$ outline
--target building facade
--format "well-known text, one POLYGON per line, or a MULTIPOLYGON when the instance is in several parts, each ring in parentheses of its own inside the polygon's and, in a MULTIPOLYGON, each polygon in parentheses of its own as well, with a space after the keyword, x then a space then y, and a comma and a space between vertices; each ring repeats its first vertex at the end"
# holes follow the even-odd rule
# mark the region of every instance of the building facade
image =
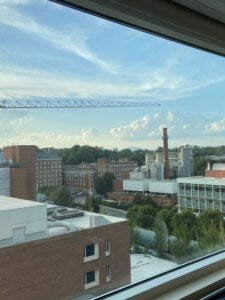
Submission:
POLYGON ((205 172, 205 176, 208 177, 221 178, 225 178, 225 156, 219 156, 221 157, 215 156, 207 156, 206 158, 207 162, 207 166, 205 172))
MULTIPOLYGON (((64 212, 58 207, 47 209, 48 213, 57 210, 58 214, 64 215, 63 221, 47 221, 46 204, 42 204, 31 201, 22 201, 18 199, 0 196, 1 214, 0 220, 5 224, 1 226, 0 249, 0 263, 1 267, 0 278, 0 299, 9 300, 13 299, 22 300, 54 300, 69 299, 87 293, 93 296, 104 292, 108 290, 115 289, 130 283, 130 255, 129 226, 127 221, 118 218, 99 215, 83 211, 83 216, 75 217, 67 219, 64 212)), ((67 209, 68 217, 70 211, 67 209)))
POLYGON ((101 158, 97 160, 96 166, 98 174, 99 177, 103 176, 106 172, 110 172, 115 174, 116 178, 116 180, 122 180, 123 176, 123 171, 126 170, 132 170, 136 168, 137 168, 138 164, 136 161, 130 161, 127 159, 121 159, 118 161, 109 161, 109 160, 105 158, 101 158))
POLYGON ((82 163, 78 165, 67 165, 63 166, 63 185, 69 189, 71 191, 76 192, 80 192, 91 193, 95 191, 95 181, 97 174, 96 170, 94 167, 87 163, 82 163))
POLYGON ((225 179, 220 179, 205 177, 200 177, 195 176, 195 177, 177 178, 178 186, 178 205, 180 210, 185 209, 191 209, 196 212, 200 212, 209 209, 217 209, 225 214, 225 179))
POLYGON ((40 188, 44 187, 51 186, 61 186, 62 184, 62 169, 61 158, 56 154, 52 152, 48 152, 50 153, 37 153, 36 156, 36 186, 37 192, 40 188))
POLYGON ((179 176, 182 177, 188 177, 193 176, 193 155, 192 148, 190 147, 181 147, 180 154, 180 159, 179 176))
POLYGON ((30 200, 36 200, 36 146, 18 145, 13 146, 3 147, 3 155, 4 161, 7 161, 10 165, 10 178, 11 196, 13 197, 30 200))

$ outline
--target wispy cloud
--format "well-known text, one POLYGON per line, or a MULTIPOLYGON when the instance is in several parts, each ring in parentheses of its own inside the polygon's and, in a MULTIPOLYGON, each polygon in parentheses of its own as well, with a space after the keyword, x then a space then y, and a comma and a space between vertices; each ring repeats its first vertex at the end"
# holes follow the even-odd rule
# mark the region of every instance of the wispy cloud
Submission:
MULTIPOLYGON (((50 28, 46 25, 42 25, 30 17, 26 15, 21 13, 14 8, 9 5, 5 5, 10 2, 4 2, 1 4, 0 15, 0 23, 8 26, 13 27, 24 32, 35 35, 51 44, 54 47, 80 57, 98 66, 104 70, 110 73, 116 73, 116 66, 111 64, 100 58, 92 51, 91 51, 87 45, 87 35, 76 28, 73 28, 73 33, 69 34, 65 32, 63 33, 50 28)), ((25 1, 21 1, 27 3, 30 1, 23 0, 25 1)), ((17 2, 22 2, 18 0, 17 2)))

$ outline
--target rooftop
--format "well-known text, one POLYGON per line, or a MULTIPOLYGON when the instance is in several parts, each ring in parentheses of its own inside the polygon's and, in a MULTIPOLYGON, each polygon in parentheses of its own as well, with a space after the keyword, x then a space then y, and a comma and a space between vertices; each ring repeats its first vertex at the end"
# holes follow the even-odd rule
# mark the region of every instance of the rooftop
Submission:
POLYGON ((44 160, 58 159, 62 160, 61 159, 57 154, 53 153, 36 153, 36 159, 41 160, 41 159, 44 160))
POLYGON ((32 207, 41 206, 45 206, 45 204, 33 201, 19 199, 17 198, 9 197, 1 195, 0 196, 0 210, 7 210, 21 208, 32 207))
POLYGON ((134 283, 151 277, 166 271, 173 268, 177 266, 177 264, 173 262, 163 259, 147 254, 132 254, 130 255, 131 263, 131 283, 134 283))
POLYGON ((220 178, 220 179, 212 177, 197 176, 193 176, 191 177, 187 177, 177 178, 177 182, 180 183, 184 183, 201 184, 218 185, 225 185, 225 178, 220 178))
POLYGON ((57 211, 63 209, 62 214, 65 212, 65 215, 68 214, 68 218, 64 217, 66 218, 61 219, 59 218, 58 220, 51 217, 52 216, 48 217, 48 225, 49 223, 48 234, 49 236, 61 234, 79 230, 91 228, 105 225, 119 222, 124 221, 124 219, 116 217, 105 215, 103 215, 82 210, 78 208, 79 209, 67 208, 63 208, 58 206, 47 204, 47 209, 52 211, 53 210, 57 211), (69 214, 73 212, 76 214, 77 211, 77 216, 73 217, 69 214))

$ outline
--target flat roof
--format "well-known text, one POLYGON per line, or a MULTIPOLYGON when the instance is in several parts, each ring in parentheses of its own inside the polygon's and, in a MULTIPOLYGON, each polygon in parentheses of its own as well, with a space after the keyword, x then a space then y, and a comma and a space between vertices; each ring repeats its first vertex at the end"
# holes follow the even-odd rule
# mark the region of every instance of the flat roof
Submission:
POLYGON ((177 178, 177 182, 179 183, 183 183, 200 184, 217 185, 225 185, 225 178, 220 178, 220 179, 212 177, 197 176, 193 176, 191 177, 187 177, 177 178))
POLYGON ((178 264, 170 261, 153 256, 149 254, 132 254, 130 255, 131 265, 131 283, 139 282, 140 281, 156 275, 166 271, 170 269, 175 268, 178 264))
POLYGON ((9 197, 1 195, 0 196, 0 210, 7 210, 20 208, 33 207, 40 206, 44 206, 47 204, 40 203, 35 201, 25 200, 17 198, 9 197))
MULTIPOLYGON (((86 211, 83 211, 84 215, 82 216, 75 217, 71 218, 67 218, 60 220, 50 220, 48 219, 49 224, 52 225, 56 224, 58 226, 48 228, 48 235, 50 236, 62 234, 74 231, 102 226, 119 222, 126 221, 126 219, 112 216, 95 213, 86 211), (92 220, 95 222, 91 225, 92 220), (64 225, 68 225, 68 227, 62 226, 64 225)), ((59 206, 47 204, 48 209, 49 208, 53 208, 57 209, 57 207, 60 208, 59 206)), ((67 208, 67 212, 74 210, 74 208, 67 208)))

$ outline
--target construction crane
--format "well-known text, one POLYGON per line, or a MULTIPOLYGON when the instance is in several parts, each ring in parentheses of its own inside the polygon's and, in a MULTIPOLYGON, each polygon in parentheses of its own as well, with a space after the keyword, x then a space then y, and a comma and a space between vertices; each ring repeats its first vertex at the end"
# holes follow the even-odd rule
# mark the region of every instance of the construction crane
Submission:
POLYGON ((17 109, 21 108, 23 109, 32 108, 36 109, 43 108, 100 108, 109 107, 107 108, 114 107, 132 107, 155 106, 160 106, 160 104, 156 102, 129 101, 103 100, 84 100, 79 99, 75 100, 0 100, 0 108, 5 109, 17 109))

